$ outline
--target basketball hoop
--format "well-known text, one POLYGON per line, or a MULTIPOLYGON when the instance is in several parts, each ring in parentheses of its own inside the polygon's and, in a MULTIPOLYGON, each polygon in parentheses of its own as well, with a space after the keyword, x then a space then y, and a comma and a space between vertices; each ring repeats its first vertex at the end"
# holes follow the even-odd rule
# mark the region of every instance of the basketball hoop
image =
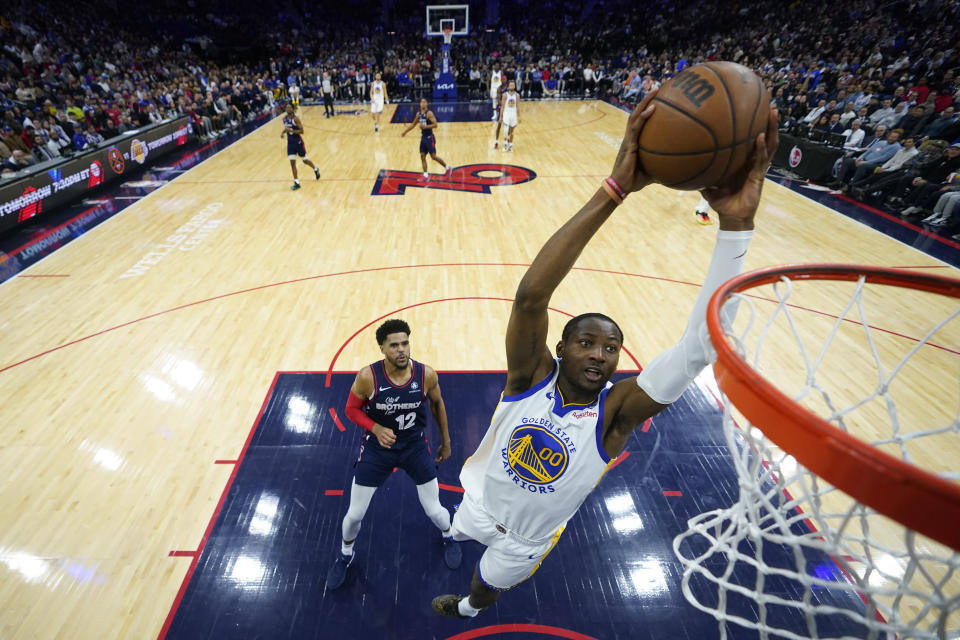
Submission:
POLYGON ((445 44, 451 44, 453 35, 453 29, 444 27, 442 30, 442 36, 445 44))
POLYGON ((960 625, 960 387, 957 372, 960 367, 960 280, 906 271, 864 266, 820 264, 769 268, 738 276, 717 289, 707 310, 707 325, 718 356, 713 369, 724 400, 723 431, 739 478, 740 494, 736 504, 690 518, 687 531, 674 538, 674 550, 684 567, 682 585, 687 601, 717 618, 723 639, 729 623, 757 630, 762 637, 809 638, 956 638, 960 625), (929 380, 919 374, 935 376, 944 392, 930 395, 929 380), (739 303, 747 307, 732 325, 728 320, 739 303), (795 633, 800 618, 806 635, 795 633))

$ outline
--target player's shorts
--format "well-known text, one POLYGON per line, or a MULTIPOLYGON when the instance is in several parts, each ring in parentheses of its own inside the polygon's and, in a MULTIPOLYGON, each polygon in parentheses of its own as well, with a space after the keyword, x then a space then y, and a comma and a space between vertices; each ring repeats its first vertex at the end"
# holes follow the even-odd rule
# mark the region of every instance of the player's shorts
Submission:
POLYGON ((355 480, 358 485, 370 487, 379 487, 391 474, 394 468, 403 469, 418 486, 436 478, 436 464, 428 448, 426 441, 422 434, 399 446, 396 444, 390 449, 383 448, 372 433, 365 434, 360 455, 357 461, 355 480))
POLYGON ((562 526, 550 540, 545 542, 532 542, 517 535, 498 522, 466 493, 453 519, 452 526, 454 539, 459 541, 473 539, 487 546, 478 564, 478 573, 482 582, 488 587, 497 591, 505 591, 528 579, 536 572, 543 560, 556 544, 563 530, 562 526))
POLYGON ((384 104, 383 100, 371 100, 371 113, 379 113, 383 112, 384 104))
POLYGON ((287 150, 288 158, 291 160, 298 156, 302 158, 306 157, 306 152, 305 145, 301 136, 297 134, 290 135, 287 135, 287 150))
POLYGON ((517 126, 518 119, 516 112, 509 112, 505 111, 503 115, 503 124, 508 127, 512 128, 517 126))
POLYGON ((420 153, 424 153, 435 154, 436 152, 435 136, 431 133, 432 134, 422 135, 419 149, 420 153))
POLYGON ((490 98, 496 100, 498 97, 498 88, 492 88, 490 92, 490 98))

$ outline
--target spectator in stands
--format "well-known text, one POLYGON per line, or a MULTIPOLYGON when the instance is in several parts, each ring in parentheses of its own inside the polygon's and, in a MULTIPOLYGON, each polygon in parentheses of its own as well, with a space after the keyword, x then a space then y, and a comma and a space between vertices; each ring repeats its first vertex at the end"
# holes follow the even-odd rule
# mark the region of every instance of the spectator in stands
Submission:
POLYGON ((914 135, 920 133, 928 121, 924 113, 924 108, 919 105, 914 105, 909 111, 907 115, 902 118, 898 124, 898 128, 903 129, 906 135, 914 135))
POLYGON ((898 183, 894 197, 907 205, 900 214, 905 217, 919 213, 925 210, 932 209, 935 204, 938 192, 945 183, 949 175, 960 170, 960 143, 955 143, 948 147, 942 157, 937 161, 923 167, 918 176, 911 178, 902 178, 898 183))
POLYGON ((828 103, 826 99, 820 99, 817 103, 816 107, 812 109, 803 117, 802 122, 809 125, 814 125, 827 110, 828 103))
POLYGON ((48 145, 57 149, 56 154, 58 155, 62 155, 69 152, 71 148, 71 144, 65 135, 61 135, 60 131, 55 128, 51 128, 49 132, 49 138, 48 145))
POLYGON ((28 153, 20 149, 15 149, 12 152, 10 157, 3 161, 2 166, 3 168, 8 169, 14 172, 17 172, 30 166, 34 161, 28 153))
POLYGON ((75 151, 81 151, 87 149, 90 145, 81 127, 77 126, 72 138, 72 146, 75 151))
POLYGON ((951 141, 960 136, 960 123, 956 114, 954 107, 950 106, 940 112, 939 116, 928 124, 923 130, 921 134, 923 138, 942 139, 951 141))
POLYGON ((54 160, 60 157, 59 150, 55 144, 49 143, 45 143, 40 135, 36 135, 34 146, 31 152, 34 160, 38 163, 44 162, 50 160, 54 160))
POLYGON ((881 107, 875 110, 869 117, 868 121, 871 126, 874 126, 881 123, 886 117, 893 115, 894 111, 892 104, 892 100, 889 98, 884 98, 881 103, 881 107))
POLYGON ((843 112, 837 116, 842 127, 846 128, 850 126, 850 122, 855 119, 858 115, 854 108, 854 102, 847 102, 843 112))
POLYGON ((831 114, 826 130, 827 134, 843 134, 845 130, 845 127, 840 120, 841 114, 835 112, 831 114))
POLYGON ((865 194, 870 194, 874 197, 881 197, 885 191, 884 185, 894 188, 897 179, 905 175, 906 169, 902 168, 918 156, 919 150, 915 145, 915 140, 910 137, 903 139, 901 149, 892 157, 870 174, 860 180, 852 182, 849 194, 853 197, 862 201, 865 194))
POLYGON ((898 141, 902 133, 899 128, 890 132, 885 139, 876 139, 860 156, 844 158, 837 173, 837 180, 830 184, 831 188, 848 188, 848 182, 862 179, 873 173, 875 169, 891 158, 901 147, 898 141))
POLYGON ((954 226, 960 217, 960 176, 955 176, 952 181, 946 184, 939 189, 938 196, 931 215, 923 219, 923 223, 936 227, 954 226))
POLYGON ((850 128, 843 131, 843 133, 845 140, 843 147, 848 150, 855 150, 859 148, 863 141, 865 134, 864 130, 861 127, 861 119, 854 119, 850 124, 850 128))

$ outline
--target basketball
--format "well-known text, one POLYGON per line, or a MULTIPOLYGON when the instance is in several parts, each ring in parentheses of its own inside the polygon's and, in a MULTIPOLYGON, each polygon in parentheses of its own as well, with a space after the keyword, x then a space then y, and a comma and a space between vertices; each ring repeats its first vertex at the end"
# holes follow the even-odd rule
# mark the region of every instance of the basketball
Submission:
POLYGON ((747 160, 757 135, 766 130, 771 96, 758 76, 748 68, 732 62, 706 62, 688 68, 663 84, 654 101, 656 108, 641 132, 639 143, 640 159, 645 172, 655 181, 679 190, 696 190, 720 184, 740 170, 747 160))

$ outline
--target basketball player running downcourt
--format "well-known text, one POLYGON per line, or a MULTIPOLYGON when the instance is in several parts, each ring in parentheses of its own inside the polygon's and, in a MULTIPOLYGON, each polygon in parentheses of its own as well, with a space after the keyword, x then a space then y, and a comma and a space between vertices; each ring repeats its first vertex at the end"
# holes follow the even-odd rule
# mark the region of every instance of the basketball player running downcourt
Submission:
POLYGON ((410 327, 402 320, 392 319, 383 323, 376 331, 376 339, 385 358, 360 370, 351 388, 345 410, 347 417, 365 429, 350 495, 349 507, 342 523, 342 542, 340 551, 328 571, 326 585, 328 589, 337 589, 342 585, 354 556, 353 546, 359 532, 362 519, 376 490, 392 473, 395 468, 403 469, 416 484, 418 496, 425 513, 441 531, 445 562, 451 570, 460 567, 462 551, 453 541, 449 512, 439 503, 439 488, 435 465, 450 457, 451 446, 444 403, 435 370, 410 358, 410 327), (428 407, 436 422, 442 439, 435 458, 431 457, 423 432, 426 426, 428 407))
POLYGON ((465 493, 452 525, 455 540, 475 539, 487 547, 476 566, 468 596, 444 594, 433 599, 432 608, 441 615, 457 618, 473 617, 496 601, 503 592, 531 577, 558 540, 566 524, 604 474, 610 462, 621 453, 635 428, 676 401, 711 359, 706 334, 706 305, 718 286, 740 272, 752 234, 766 170, 777 144, 777 114, 771 110, 766 132, 758 136, 748 165, 727 183, 700 192, 719 215, 719 231, 708 272, 680 342, 659 355, 635 378, 610 384, 623 344, 623 333, 613 320, 595 312, 572 318, 564 328, 553 358, 547 345, 548 307, 552 294, 575 263, 577 257, 626 194, 644 188, 649 182, 638 160, 639 134, 654 109, 652 91, 631 114, 611 175, 584 206, 545 243, 518 286, 506 333, 507 376, 505 387, 486 434, 474 454, 464 463, 460 476, 465 493))
POLYGON ((307 156, 304 142, 302 137, 303 129, 301 121, 295 114, 296 107, 289 103, 286 107, 286 114, 283 119, 284 127, 280 137, 287 136, 287 153, 294 179, 294 183, 289 189, 294 190, 301 189, 296 166, 296 159, 298 155, 307 166, 313 168, 316 180, 320 180, 320 171, 316 166, 307 156))
POLYGON ((433 113, 429 108, 429 104, 426 98, 421 98, 419 108, 410 125, 401 133, 401 137, 405 136, 409 131, 419 124, 421 130, 420 153, 424 178, 429 178, 426 157, 428 153, 433 160, 444 166, 448 174, 452 169, 444 160, 436 155, 436 142, 433 130, 439 125, 433 113))

